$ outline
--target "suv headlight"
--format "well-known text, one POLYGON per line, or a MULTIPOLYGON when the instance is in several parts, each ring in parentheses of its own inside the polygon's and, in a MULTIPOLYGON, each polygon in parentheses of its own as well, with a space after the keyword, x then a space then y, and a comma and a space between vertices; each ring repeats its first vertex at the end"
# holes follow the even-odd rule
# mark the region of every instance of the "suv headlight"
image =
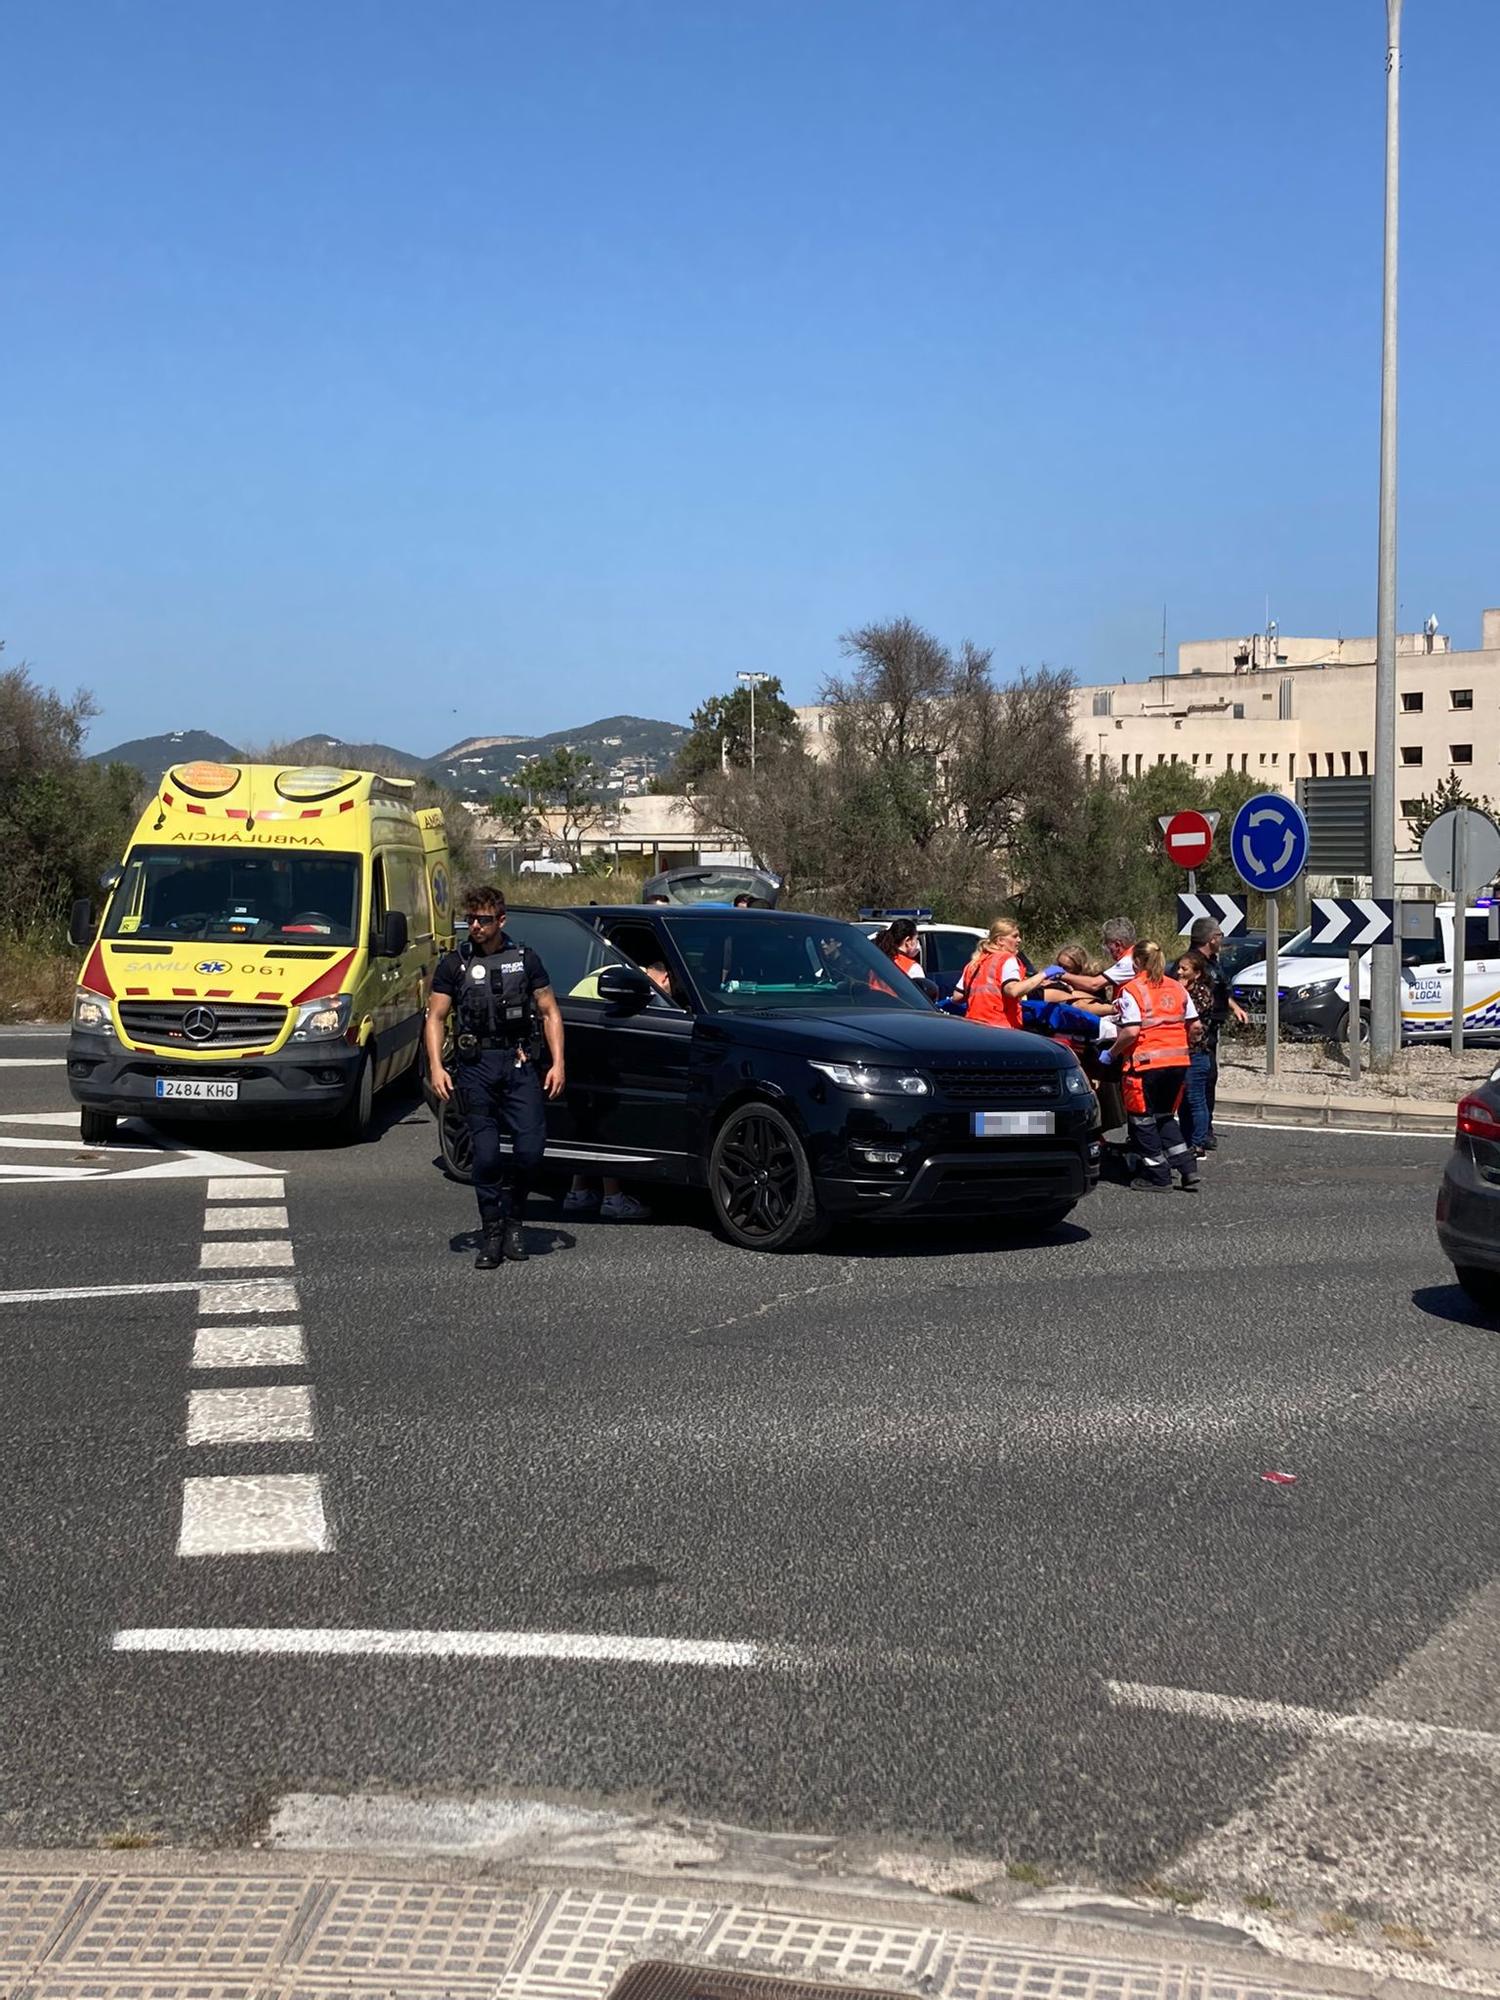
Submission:
POLYGON ((1303 985, 1294 989, 1290 997, 1304 1001, 1328 995, 1338 986, 1340 979, 1336 976, 1303 985))
POLYGON ((1092 1094, 1090 1085, 1082 1069, 1075 1064, 1064 1072, 1063 1087, 1065 1093, 1086 1097, 1092 1094))
POLYGON ((95 1033, 113 1034, 113 1027, 109 999, 82 986, 75 988, 72 1016, 72 1027, 76 1030, 95 1033))
POLYGON ((304 1003, 298 1008, 297 1019, 290 1040, 307 1041, 333 1038, 344 1034, 349 1024, 352 997, 346 993, 304 1003))
POLYGON ((925 1096, 931 1094, 932 1085, 925 1076, 915 1072, 850 1063, 810 1061, 810 1067, 841 1088, 871 1095, 925 1096))

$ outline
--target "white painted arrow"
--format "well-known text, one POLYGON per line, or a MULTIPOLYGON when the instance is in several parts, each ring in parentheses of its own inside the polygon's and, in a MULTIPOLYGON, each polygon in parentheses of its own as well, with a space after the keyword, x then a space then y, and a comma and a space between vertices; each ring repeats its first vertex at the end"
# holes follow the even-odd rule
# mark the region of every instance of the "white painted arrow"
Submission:
MULTIPOLYGON (((1318 947, 1337 944, 1354 922, 1353 916, 1340 899, 1315 898, 1313 903, 1319 917, 1313 928, 1313 943, 1318 947)), ((1352 938, 1348 941, 1352 945, 1357 941, 1352 938)))

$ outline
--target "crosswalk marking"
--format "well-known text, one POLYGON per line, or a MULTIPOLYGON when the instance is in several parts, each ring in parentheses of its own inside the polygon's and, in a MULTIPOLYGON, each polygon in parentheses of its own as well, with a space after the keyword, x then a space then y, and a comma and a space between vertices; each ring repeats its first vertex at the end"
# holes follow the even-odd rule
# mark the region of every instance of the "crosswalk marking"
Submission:
POLYGON ((200 1257, 200 1268, 218 1270, 256 1268, 269 1269, 290 1269, 294 1264, 293 1247, 288 1239, 210 1240, 203 1242, 200 1257))
POLYGON ((279 1474, 191 1478, 184 1482, 182 1521, 177 1552, 182 1557, 323 1553, 333 1545, 324 1507, 321 1481, 316 1474, 279 1474))
POLYGON ((188 1399, 187 1440, 188 1445, 233 1444, 309 1441, 315 1436, 311 1391, 307 1385, 261 1385, 251 1387, 190 1390, 188 1399))
POLYGON ((199 1328, 195 1334, 191 1366, 194 1370, 299 1367, 305 1364, 306 1356, 301 1325, 285 1325, 249 1325, 199 1328))

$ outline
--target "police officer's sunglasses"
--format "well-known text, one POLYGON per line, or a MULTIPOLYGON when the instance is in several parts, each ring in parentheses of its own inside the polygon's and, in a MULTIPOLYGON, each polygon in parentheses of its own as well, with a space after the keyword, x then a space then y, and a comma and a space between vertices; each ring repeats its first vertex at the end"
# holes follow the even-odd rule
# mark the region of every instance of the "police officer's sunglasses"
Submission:
POLYGON ((503 920, 501 913, 476 911, 465 913, 465 924, 471 928, 477 926, 485 928, 497 927, 503 920))

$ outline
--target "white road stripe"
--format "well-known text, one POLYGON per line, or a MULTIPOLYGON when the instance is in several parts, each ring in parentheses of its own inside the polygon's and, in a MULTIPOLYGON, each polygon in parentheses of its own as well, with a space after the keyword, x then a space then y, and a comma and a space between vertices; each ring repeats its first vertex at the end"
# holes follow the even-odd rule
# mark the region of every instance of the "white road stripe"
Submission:
POLYGON ((254 1206, 242 1205, 207 1208, 203 1225, 206 1232, 227 1232, 241 1230, 287 1231, 289 1227, 286 1205, 254 1206))
POLYGON ((263 1178, 241 1176, 209 1178, 205 1195, 208 1201, 252 1201, 261 1202, 285 1199, 285 1184, 282 1176, 269 1173, 263 1178))
POLYGON ((131 1628, 114 1633, 114 1651, 187 1654, 505 1659, 526 1659, 739 1668, 777 1665, 789 1656, 753 1643, 567 1632, 318 1628, 199 1627, 195 1628, 131 1628))
MULTIPOLYGON (((296 1316, 299 1310, 296 1284, 290 1280, 262 1279, 241 1279, 202 1283, 196 1287, 200 1293, 199 1312, 204 1316, 258 1314, 296 1316)), ((194 1287, 163 1287, 159 1289, 189 1289, 194 1287)))
MULTIPOLYGON (((184 1557, 245 1554, 323 1553, 333 1545, 324 1510, 320 1478, 313 1474, 283 1474, 252 1477, 191 1478, 184 1482, 182 1521, 177 1553, 184 1557)), ((116 1634, 117 1650, 196 1650, 190 1647, 119 1644, 131 1634, 116 1634)))
POLYGON ((191 1365, 195 1370, 271 1367, 299 1367, 305 1363, 303 1332, 300 1324, 259 1326, 253 1325, 200 1328, 196 1331, 191 1365))
POLYGON ((291 1269, 294 1264, 293 1244, 287 1239, 247 1239, 243 1240, 208 1240, 203 1243, 200 1256, 200 1268, 214 1270, 247 1269, 291 1269))
POLYGON ((1317 1739, 1335 1739, 1402 1751, 1435 1751, 1489 1763, 1500 1769, 1500 1734, 1361 1714, 1344 1714, 1332 1711, 1163 1686, 1107 1681, 1105 1685, 1112 1704, 1209 1722, 1246 1725, 1317 1739))
POLYGON ((18 1185, 44 1183, 50 1181, 78 1181, 98 1179, 109 1175, 111 1170, 102 1166, 47 1167, 34 1165, 22 1167, 15 1164, 0 1162, 0 1183, 18 1185))
POLYGON ((305 1385, 266 1385, 249 1387, 193 1390, 189 1391, 186 1440, 188 1445, 265 1443, 311 1440, 315 1434, 311 1390, 305 1385))
MULTIPOLYGON (((78 1301, 101 1298, 139 1296, 225 1288, 203 1287, 195 1281, 172 1281, 157 1283, 124 1284, 84 1287, 45 1288, 0 1292, 0 1304, 29 1304, 78 1301)), ((287 1286, 287 1290, 294 1291, 295 1287, 287 1286)), ((211 1310, 230 1310, 226 1307, 211 1310)))
POLYGON ((49 1058, 0 1058, 0 1068, 33 1067, 54 1067, 65 1061, 64 1056, 49 1058))

